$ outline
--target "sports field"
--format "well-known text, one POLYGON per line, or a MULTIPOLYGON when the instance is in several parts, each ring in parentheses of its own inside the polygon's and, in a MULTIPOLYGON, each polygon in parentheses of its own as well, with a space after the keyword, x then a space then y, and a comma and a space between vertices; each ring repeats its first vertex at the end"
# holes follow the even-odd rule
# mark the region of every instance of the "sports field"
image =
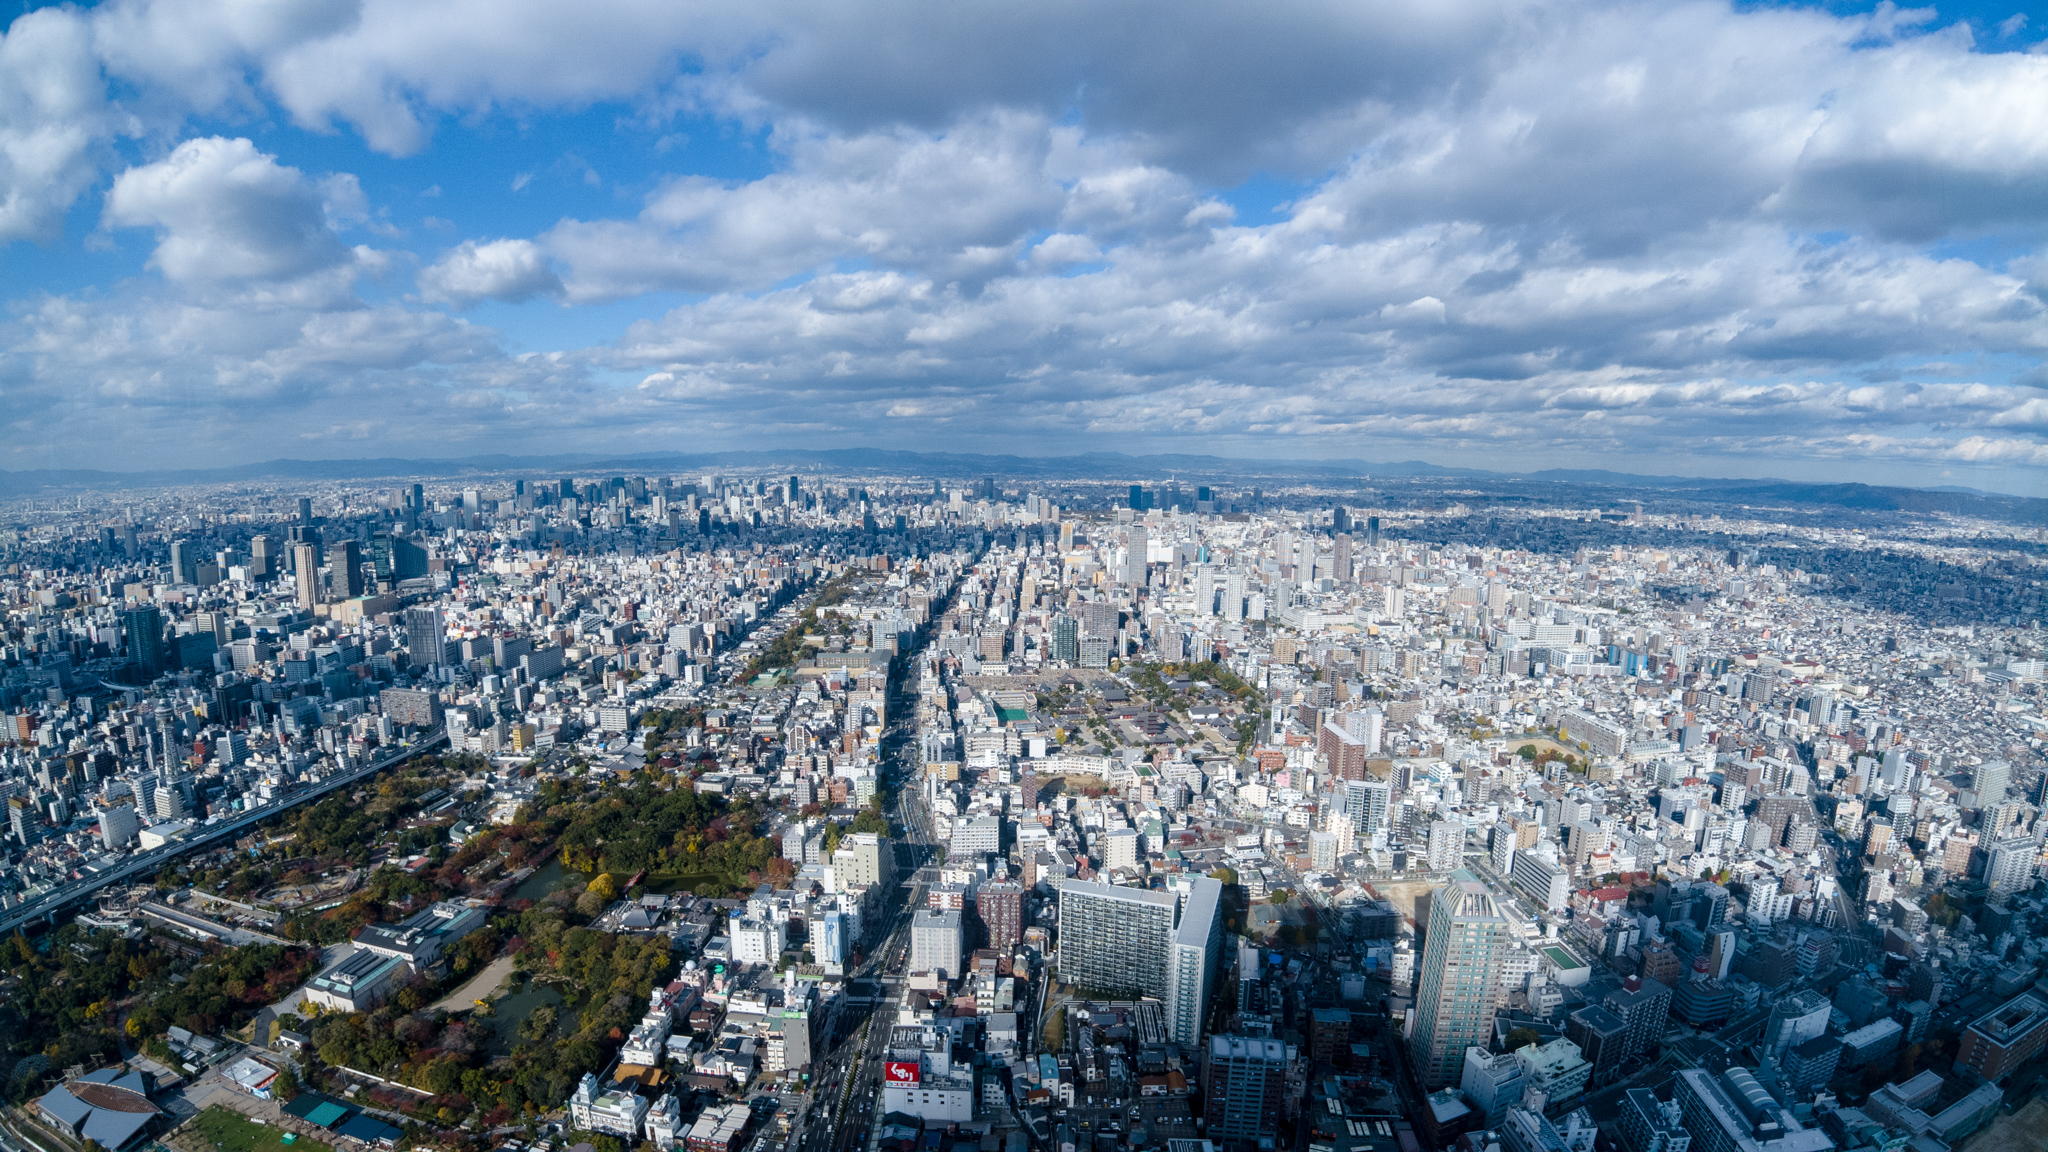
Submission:
POLYGON ((183 1146, 203 1149, 209 1144, 220 1152, 318 1152, 333 1152, 331 1146, 299 1135, 289 1145, 282 1140, 288 1132, 274 1125, 257 1123, 240 1114, 219 1106, 213 1106, 196 1116, 181 1134, 183 1146))

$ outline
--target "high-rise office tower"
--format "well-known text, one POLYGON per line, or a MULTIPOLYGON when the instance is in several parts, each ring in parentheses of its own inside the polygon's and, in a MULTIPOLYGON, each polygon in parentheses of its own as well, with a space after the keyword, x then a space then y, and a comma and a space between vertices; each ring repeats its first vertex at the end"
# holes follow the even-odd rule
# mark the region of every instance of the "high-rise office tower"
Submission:
POLYGON ((350 599, 362 596, 365 592, 359 543, 353 539, 344 539, 329 545, 327 549, 327 559, 333 575, 335 590, 342 598, 350 599))
POLYGON ((1202 1071, 1205 1102, 1204 1115, 1206 1136, 1226 1152, 1238 1152, 1259 1147, 1261 1139, 1276 1136, 1283 1109, 1286 1073, 1285 1043, 1277 1039, 1218 1034, 1209 1040, 1202 1071))
POLYGON ((432 606, 414 606, 406 609, 404 616, 408 650, 413 664, 436 665, 443 663, 445 658, 445 634, 440 609, 432 606))
POLYGON ((1380 517, 1367 517, 1367 543, 1369 548, 1378 549, 1380 542, 1380 517))
POLYGON ((1341 582, 1351 580, 1353 576, 1353 545, 1352 538, 1348 531, 1340 529, 1333 543, 1333 578, 1341 582))
POLYGON ((1073 664, 1079 661, 1079 623, 1073 616, 1065 612, 1060 612, 1054 618, 1051 629, 1051 660, 1073 664))
POLYGON ((1226 621, 1234 623, 1242 620, 1244 611, 1245 577, 1242 572, 1231 570, 1224 575, 1221 614, 1226 621))
POLYGON ((298 498, 298 524, 309 527, 312 523, 312 503, 310 498, 298 498))
POLYGON ((165 646, 162 633, 163 622, 160 610, 151 604, 129 609, 122 613, 124 626, 127 636, 127 651, 145 679, 152 679, 164 670, 166 663, 165 646))
POLYGON ((41 820, 34 801, 29 796, 15 795, 8 799, 9 832, 19 844, 26 845, 41 837, 41 820))
POLYGON ((1429 916, 1418 995, 1413 1010, 1417 1014, 1409 1039, 1410 1063, 1426 1091, 1458 1083, 1466 1047, 1488 1047, 1500 991, 1500 970, 1509 942, 1509 923, 1496 907, 1485 884, 1463 869, 1453 873, 1448 884, 1434 895, 1429 916))
POLYGON ((249 565, 252 575, 259 580, 269 579, 277 574, 279 554, 277 539, 264 533, 251 538, 249 565))
POLYGON ((172 581, 176 583, 192 584, 197 582, 201 550, 197 543, 188 539, 173 540, 170 546, 170 564, 172 581))
POLYGON ((292 551, 296 592, 302 609, 310 610, 321 601, 319 594, 319 550, 317 546, 305 543, 293 545, 292 551))

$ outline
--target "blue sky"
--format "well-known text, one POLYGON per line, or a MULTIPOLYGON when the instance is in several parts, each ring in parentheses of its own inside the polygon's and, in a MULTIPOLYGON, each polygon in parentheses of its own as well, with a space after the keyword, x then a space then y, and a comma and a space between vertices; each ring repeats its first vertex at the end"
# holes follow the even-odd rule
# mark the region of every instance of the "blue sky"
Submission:
POLYGON ((1427 3, 1191 6, 1158 3, 700 5, 614 0, 580 6, 318 0, 232 6, 184 0, 32 10, 0 39, 0 390, 12 429, 0 467, 138 467, 319 456, 858 444, 1029 452, 1111 449, 1961 484, 2036 495, 2048 460, 2048 268, 2041 255, 2048 204, 2048 27, 2013 6, 1427 3))

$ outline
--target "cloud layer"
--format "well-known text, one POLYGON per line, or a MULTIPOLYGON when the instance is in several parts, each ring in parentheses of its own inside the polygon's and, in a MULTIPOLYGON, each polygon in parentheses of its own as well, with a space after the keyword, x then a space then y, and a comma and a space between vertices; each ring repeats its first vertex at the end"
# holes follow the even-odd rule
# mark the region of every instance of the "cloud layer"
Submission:
POLYGON ((914 443, 933 435, 985 448, 1143 448, 1582 464, 1680 458, 1703 470, 1932 477, 1949 468, 2020 491, 2048 472, 2048 262, 2048 62, 2013 24, 1983 29, 1885 5, 1860 16, 1706 3, 1124 4, 600 4, 118 1, 93 10, 45 9, 17 19, 0 42, 0 241, 62 243, 66 216, 98 196, 96 238, 150 240, 146 267, 86 294, 19 282, 0 339, 0 390, 33 445, 98 421, 110 453, 179 463, 179 451, 332 454, 492 445, 673 447, 708 433, 762 443, 914 443), (492 131, 565 117, 600 125, 638 152, 645 174, 538 227, 454 236, 385 226, 391 195, 293 152, 338 132, 450 183, 492 131), (665 143, 724 131, 762 141, 768 170, 734 178, 665 143), (608 318, 537 354, 503 330, 534 310, 608 318))

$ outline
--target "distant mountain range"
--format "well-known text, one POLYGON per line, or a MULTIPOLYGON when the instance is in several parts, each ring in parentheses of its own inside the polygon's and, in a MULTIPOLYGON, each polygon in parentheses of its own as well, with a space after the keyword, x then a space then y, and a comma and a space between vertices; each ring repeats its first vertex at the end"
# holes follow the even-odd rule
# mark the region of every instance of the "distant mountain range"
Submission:
POLYGON ((1052 457, 903 451, 869 448, 618 454, 586 453, 528 456, 496 454, 439 459, 278 460, 218 468, 119 472, 63 469, 0 471, 0 496, 14 497, 272 480, 330 481, 488 476, 519 472, 542 476, 563 473, 781 469, 812 469, 953 478, 1088 478, 1152 482, 1173 476, 1190 485, 1204 480, 1438 478, 1488 483, 1544 483, 1686 493, 1719 503, 1844 507, 1862 510, 1965 514, 2029 524, 2048 524, 2048 499, 2009 496, 1956 487, 1918 488, 1745 479, 1637 475, 1601 470, 1550 469, 1522 474, 1443 466, 1415 460, 1377 463, 1355 460, 1265 460, 1190 454, 1129 455, 1102 452, 1052 457))

